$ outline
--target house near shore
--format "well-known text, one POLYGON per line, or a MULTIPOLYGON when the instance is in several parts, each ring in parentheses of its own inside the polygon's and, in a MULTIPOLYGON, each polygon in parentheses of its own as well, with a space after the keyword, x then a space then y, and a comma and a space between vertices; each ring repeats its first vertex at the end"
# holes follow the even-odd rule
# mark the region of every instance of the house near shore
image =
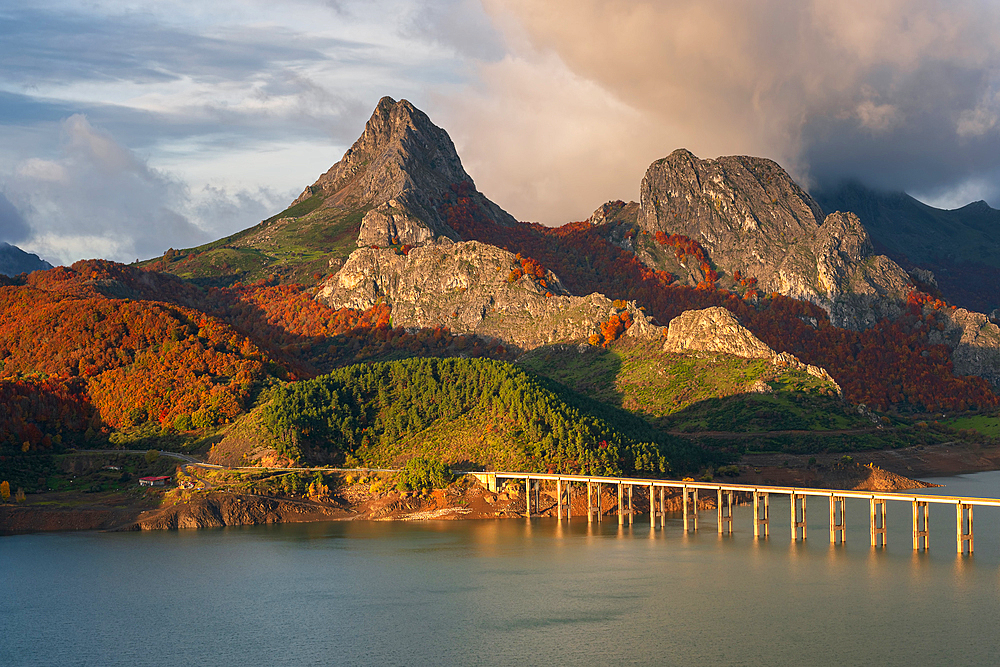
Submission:
POLYGON ((170 476, 149 476, 147 477, 143 477, 139 479, 139 486, 165 486, 167 481, 170 479, 170 476))

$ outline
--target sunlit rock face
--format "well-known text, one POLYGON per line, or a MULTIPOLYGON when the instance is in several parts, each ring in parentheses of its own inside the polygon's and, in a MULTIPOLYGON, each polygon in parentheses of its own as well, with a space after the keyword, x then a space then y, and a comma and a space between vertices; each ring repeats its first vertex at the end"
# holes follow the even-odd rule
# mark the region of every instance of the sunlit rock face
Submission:
MULTIPOLYGON (((441 235, 459 241, 458 235, 450 229, 437 211, 438 204, 453 194, 452 186, 473 181, 465 170, 448 134, 408 101, 384 97, 380 101, 359 138, 340 160, 299 196, 295 203, 317 196, 323 197, 325 206, 353 210, 366 209, 357 245, 383 247, 392 243, 418 245, 441 235)), ((473 188, 469 195, 489 220, 502 225, 514 224, 513 218, 473 188)))
POLYGON ((897 316, 909 290, 910 281, 905 271, 886 257, 875 254, 866 230, 854 214, 835 213, 825 217, 819 205, 775 162, 761 158, 734 156, 702 161, 686 150, 679 150, 649 166, 642 183, 638 226, 649 233, 681 234, 700 242, 719 271, 731 275, 736 271, 757 278, 760 289, 814 302, 827 310, 835 326, 864 330, 885 316, 897 316))
POLYGON ((670 352, 718 353, 753 359, 767 359, 778 365, 801 369, 816 377, 832 383, 839 395, 841 389, 825 369, 803 363, 790 353, 777 353, 747 329, 741 325, 733 313, 723 307, 711 307, 706 309, 686 311, 670 321, 663 349, 670 352))
POLYGON ((471 333, 498 340, 525 350, 551 343, 585 340, 599 330, 600 324, 619 312, 629 312, 633 321, 634 335, 652 338, 661 336, 661 328, 651 323, 633 302, 617 305, 603 295, 571 296, 551 270, 542 278, 512 273, 521 265, 514 254, 491 245, 477 242, 440 242, 411 249, 405 256, 387 248, 363 248, 354 252, 343 268, 323 285, 316 298, 336 308, 347 307, 362 309, 383 303, 391 305, 393 325, 408 327, 446 327, 455 333, 471 333))

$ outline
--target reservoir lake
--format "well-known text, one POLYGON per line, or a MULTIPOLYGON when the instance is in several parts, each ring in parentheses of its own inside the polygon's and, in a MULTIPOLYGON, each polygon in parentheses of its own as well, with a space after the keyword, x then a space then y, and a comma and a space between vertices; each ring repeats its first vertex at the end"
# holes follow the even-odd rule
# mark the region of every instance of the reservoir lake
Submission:
MULTIPOLYGON (((36 534, 0 538, 0 665, 521 665, 525 664, 926 665, 995 665, 1000 649, 1000 507, 975 509, 975 555, 956 555, 954 507, 931 506, 929 552, 911 550, 911 505, 903 502, 888 504, 888 548, 869 547, 867 500, 848 500, 847 544, 830 546, 826 500, 810 499, 808 540, 791 543, 787 497, 771 496, 771 537, 754 540, 749 506, 735 508, 734 535, 717 535, 714 510, 701 513, 698 533, 683 534, 680 514, 652 532, 646 515, 620 529, 615 516, 589 526, 583 517, 559 524, 553 519, 415 522, 338 522, 165 532, 36 534)), ((1000 471, 930 480, 947 486, 919 492, 1000 498, 1000 471)))

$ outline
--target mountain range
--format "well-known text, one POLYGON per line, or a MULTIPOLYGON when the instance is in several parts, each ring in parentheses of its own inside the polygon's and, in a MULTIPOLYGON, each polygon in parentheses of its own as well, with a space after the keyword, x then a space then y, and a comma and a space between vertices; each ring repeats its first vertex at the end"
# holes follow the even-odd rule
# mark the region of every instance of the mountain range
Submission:
POLYGON ((355 144, 282 212, 225 239, 128 266, 96 259, 21 276, 0 287, 0 391, 12 397, 0 415, 6 451, 50 451, 70 443, 141 446, 172 443, 221 461, 399 464, 419 451, 456 465, 495 466, 511 460, 538 469, 642 471, 655 475, 716 465, 752 448, 818 451, 939 441, 955 434, 928 416, 992 414, 1000 401, 1000 329, 981 312, 954 307, 948 280, 974 256, 966 245, 990 238, 990 211, 943 212, 856 189, 814 199, 772 160, 742 156, 700 159, 682 148, 650 165, 640 185, 640 201, 602 203, 589 219, 555 227, 517 221, 475 187, 447 133, 411 103, 383 97, 355 144), (920 231, 894 236, 885 230, 914 209, 913 230, 946 219, 962 231, 962 249, 946 255, 920 245, 920 231), (420 365, 420 381, 407 386, 405 365, 371 375, 365 366, 417 357, 455 357, 457 366, 420 365), (486 410, 474 407, 486 381, 522 387, 486 410), (447 382, 481 384, 453 389, 468 396, 440 393, 447 382), (621 460, 605 452, 612 440, 623 454, 621 460), (455 408, 445 413, 433 407, 443 399, 455 408), (338 403, 351 406, 349 412, 327 412, 338 403), (929 267, 953 271, 940 280, 929 267), (336 370, 336 381, 313 380, 336 370), (594 427, 568 428, 574 420, 594 427))

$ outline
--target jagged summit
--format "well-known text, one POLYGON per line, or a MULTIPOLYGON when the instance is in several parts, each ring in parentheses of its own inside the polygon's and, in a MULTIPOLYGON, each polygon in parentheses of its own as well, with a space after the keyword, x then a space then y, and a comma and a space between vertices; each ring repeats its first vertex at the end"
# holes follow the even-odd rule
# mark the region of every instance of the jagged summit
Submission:
POLYGON ((780 249, 795 241, 812 235, 824 219, 822 208, 776 163, 769 159, 744 156, 728 156, 710 160, 699 159, 686 149, 679 149, 650 166, 641 184, 641 200, 640 225, 648 231, 682 234, 700 241, 716 260, 728 265, 731 254, 752 257, 752 265, 740 268, 761 278, 777 269, 781 259, 780 249))
POLYGON ((378 245, 383 246, 394 240, 404 244, 418 244, 442 235, 458 241, 458 235, 447 226, 437 209, 458 184, 466 183, 472 188, 474 198, 488 218, 501 225, 514 224, 513 218, 474 189, 472 178, 467 174, 448 134, 408 101, 382 97, 360 137, 341 159, 298 197, 294 203, 300 203, 316 196, 323 197, 323 206, 347 209, 367 208, 358 240, 358 246, 378 245))
POLYGON ((321 176, 296 199, 296 203, 318 194, 336 204, 356 205, 369 203, 379 205, 400 194, 404 189, 425 186, 438 187, 443 183, 471 181, 447 133, 432 123, 429 117, 405 99, 398 101, 386 96, 379 101, 362 134, 340 160, 321 176))
POLYGON ((717 271, 731 275, 740 274, 757 278, 760 288, 816 303, 826 309, 837 326, 863 330, 885 316, 894 316, 909 290, 909 278, 906 272, 888 257, 876 256, 867 231, 855 215, 835 213, 825 217, 821 206, 791 179, 788 173, 771 159, 730 155, 710 160, 699 159, 688 150, 680 149, 650 165, 642 182, 638 226, 646 232, 684 235, 703 245, 717 271))

